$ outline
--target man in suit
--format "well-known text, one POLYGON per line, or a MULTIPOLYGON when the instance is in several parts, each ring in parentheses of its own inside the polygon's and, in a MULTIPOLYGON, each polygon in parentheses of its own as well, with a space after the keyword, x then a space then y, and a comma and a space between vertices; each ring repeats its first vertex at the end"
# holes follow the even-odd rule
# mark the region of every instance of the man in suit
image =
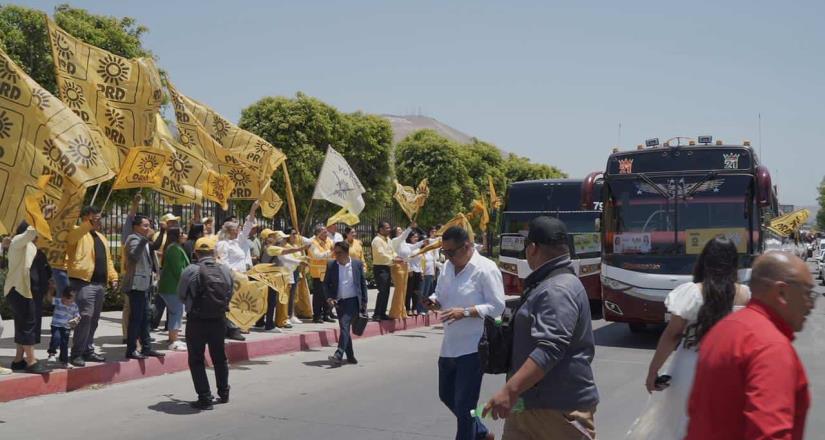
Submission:
POLYGON ((324 279, 325 290, 328 296, 327 301, 329 305, 337 307, 340 329, 340 336, 337 351, 328 358, 334 365, 340 365, 344 362, 343 357, 345 353, 349 364, 358 364, 354 355, 350 331, 353 319, 359 314, 366 318, 368 298, 366 281, 363 262, 349 258, 349 242, 343 241, 334 244, 333 249, 334 260, 328 263, 324 279))
POLYGON ((144 359, 149 356, 154 357, 163 357, 163 354, 151 349, 149 328, 151 316, 151 311, 149 301, 153 283, 153 277, 157 270, 158 264, 154 253, 151 248, 153 232, 147 217, 140 215, 135 215, 132 221, 133 232, 125 240, 126 263, 125 272, 121 285, 128 296, 130 305, 130 311, 127 335, 127 342, 126 359, 144 359), (142 350, 137 352, 137 344, 139 338, 142 350))

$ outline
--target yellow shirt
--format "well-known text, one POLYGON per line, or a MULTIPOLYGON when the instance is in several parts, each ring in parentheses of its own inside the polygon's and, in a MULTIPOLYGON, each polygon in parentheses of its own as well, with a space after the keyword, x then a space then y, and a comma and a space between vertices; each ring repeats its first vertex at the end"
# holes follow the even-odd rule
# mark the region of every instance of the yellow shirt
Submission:
POLYGON ((326 271, 327 262, 332 258, 332 252, 333 242, 328 236, 326 240, 322 241, 316 237, 312 239, 312 243, 309 249, 310 265, 310 274, 312 278, 323 279, 326 271))
MULTIPOLYGON (((88 221, 83 221, 79 226, 75 226, 68 234, 67 239, 67 271, 69 278, 75 278, 90 282, 94 269, 95 256, 94 251, 94 240, 89 233, 93 228, 88 221)), ((107 238, 99 232, 95 232, 98 238, 103 242, 106 254, 106 262, 109 282, 118 281, 118 275, 113 265, 107 238)))
POLYGON ((32 298, 31 285, 30 270, 37 251, 34 241, 37 236, 36 230, 30 225, 27 230, 21 234, 14 236, 11 241, 8 253, 8 270, 4 286, 4 294, 8 295, 12 287, 22 296, 26 298, 32 298))
POLYGON ((395 257, 395 253, 388 237, 385 237, 379 234, 373 240, 371 246, 373 261, 373 265, 379 265, 388 266, 392 265, 392 261, 395 257))
POLYGON ((363 262, 364 260, 364 256, 362 243, 360 240, 354 239, 352 243, 350 243, 349 254, 351 258, 357 259, 363 262))

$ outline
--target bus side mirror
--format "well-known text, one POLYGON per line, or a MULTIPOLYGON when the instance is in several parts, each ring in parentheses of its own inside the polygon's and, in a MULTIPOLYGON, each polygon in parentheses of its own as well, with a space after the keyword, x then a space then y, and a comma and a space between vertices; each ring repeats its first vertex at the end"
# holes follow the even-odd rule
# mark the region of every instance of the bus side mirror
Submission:
POLYGON ((601 223, 600 218, 596 218, 594 221, 594 225, 596 233, 597 232, 601 232, 601 223))

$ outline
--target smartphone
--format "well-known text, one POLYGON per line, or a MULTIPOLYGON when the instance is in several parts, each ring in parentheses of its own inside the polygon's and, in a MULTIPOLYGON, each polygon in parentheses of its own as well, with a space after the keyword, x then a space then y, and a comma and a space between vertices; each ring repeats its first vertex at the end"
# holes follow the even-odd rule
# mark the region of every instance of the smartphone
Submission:
POLYGON ((661 391, 662 390, 666 389, 670 385, 672 378, 670 375, 662 375, 658 376, 654 383, 656 389, 661 391))

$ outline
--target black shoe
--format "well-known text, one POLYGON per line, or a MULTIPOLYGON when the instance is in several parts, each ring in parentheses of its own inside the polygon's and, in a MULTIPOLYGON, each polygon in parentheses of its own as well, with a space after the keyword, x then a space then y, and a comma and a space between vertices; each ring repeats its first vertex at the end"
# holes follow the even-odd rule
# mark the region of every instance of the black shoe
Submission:
POLYGON ((348 357, 347 359, 347 363, 355 365, 356 364, 358 364, 358 362, 356 358, 352 357, 348 357))
POLYGON ((75 367, 85 367, 86 363, 82 357, 75 357, 70 360, 70 364, 75 367))
POLYGON ((24 360, 23 360, 16 362, 12 361, 10 365, 11 369, 14 371, 20 371, 25 370, 27 366, 27 362, 24 360))
POLYGON ((150 343, 156 342, 156 339, 154 337, 150 337, 149 340, 150 343))
POLYGON ((218 397, 214 399, 214 403, 221 404, 227 404, 229 401, 229 393, 228 391, 224 393, 218 391, 218 397))
POLYGON ((328 317, 327 317, 323 319, 323 322, 331 323, 335 323, 336 321, 335 319, 328 317))
POLYGON ((42 363, 36 360, 35 363, 26 366, 24 370, 26 373, 39 374, 46 374, 52 372, 52 369, 48 368, 42 363))
POLYGON ((343 364, 343 359, 337 355, 333 354, 333 355, 328 356, 328 360, 335 366, 339 366, 343 364))
POLYGON ((244 341, 247 339, 239 332, 231 332, 227 337, 227 339, 239 341, 244 341))
POLYGON ((141 360, 146 359, 146 356, 137 351, 132 351, 134 352, 127 353, 125 357, 127 358, 125 359, 132 359, 141 360))
POLYGON ((277 327, 274 325, 267 325, 263 327, 265 331, 270 331, 277 327))
POLYGON ((200 398, 196 401, 189 403, 194 408, 200 410, 213 410, 213 398, 210 397, 209 399, 200 399, 200 398))
POLYGON ((372 321, 380 322, 383 319, 379 316, 373 315, 371 318, 372 321))
POLYGON ((323 323, 323 320, 319 319, 313 319, 313 323, 319 324, 323 323))
POLYGON ((147 350, 140 353, 145 357, 152 357, 161 358, 165 357, 165 353, 162 353, 155 350, 147 350))
POLYGON ((105 358, 103 356, 96 353, 92 353, 90 354, 84 355, 83 358, 85 361, 96 362, 105 362, 105 358))

